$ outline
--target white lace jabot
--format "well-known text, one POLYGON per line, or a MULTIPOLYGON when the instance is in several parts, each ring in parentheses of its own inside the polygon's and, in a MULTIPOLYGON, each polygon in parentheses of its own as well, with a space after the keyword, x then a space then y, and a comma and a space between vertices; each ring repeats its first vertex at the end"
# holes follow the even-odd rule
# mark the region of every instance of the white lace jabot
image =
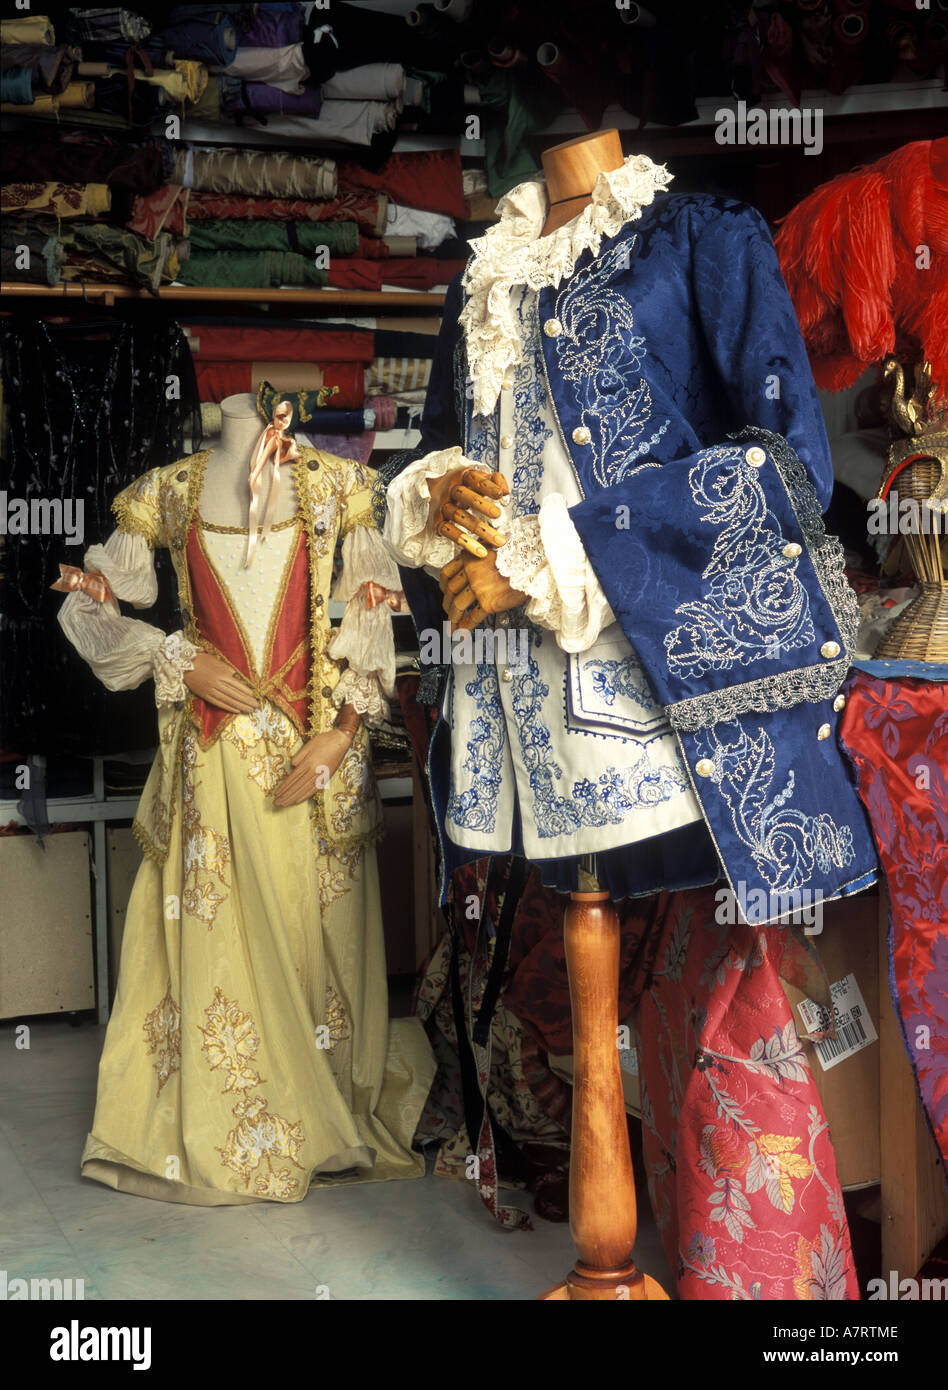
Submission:
POLYGON ((469 242, 474 255, 462 282, 468 298, 459 319, 465 337, 475 413, 484 415, 492 413, 506 369, 520 360, 520 336, 511 303, 510 289, 523 283, 534 290, 557 286, 573 269, 578 258, 586 250, 597 252, 602 239, 615 236, 628 221, 636 219, 674 176, 644 155, 631 155, 617 169, 600 172, 592 192, 592 201, 575 218, 547 235, 540 236, 549 211, 546 180, 529 181, 516 186, 497 204, 501 219, 482 237, 469 242))

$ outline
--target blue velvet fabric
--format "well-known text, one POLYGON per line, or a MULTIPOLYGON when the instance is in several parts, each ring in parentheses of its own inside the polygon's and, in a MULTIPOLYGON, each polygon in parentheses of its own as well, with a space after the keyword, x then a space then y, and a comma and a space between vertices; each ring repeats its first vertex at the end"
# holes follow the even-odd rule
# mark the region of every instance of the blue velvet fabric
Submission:
MULTIPOLYGON (((730 198, 663 194, 594 254, 585 252, 568 278, 538 296, 545 368, 563 439, 585 498, 569 511, 601 584, 660 701, 683 717, 671 718, 705 818, 704 823, 596 858, 600 879, 615 898, 715 881, 722 869, 752 923, 775 916, 773 896, 802 891, 827 898, 860 890, 875 880, 877 860, 867 821, 836 744, 833 699, 784 691, 775 702, 772 689, 734 719, 712 707, 738 688, 773 685, 789 674, 842 684, 849 657, 839 588, 834 589, 818 519, 831 497, 833 474, 824 424, 798 325, 765 223, 755 210, 730 198), (821 651, 829 641, 839 645, 838 656, 821 651)), ((431 451, 466 443, 472 414, 457 320, 463 301, 459 275, 450 287, 423 418, 421 444, 395 464, 397 469, 431 451)), ((432 743, 429 768, 447 878, 454 865, 478 856, 454 847, 444 836, 449 731, 442 718, 432 743)), ((443 617, 439 587, 423 571, 400 571, 417 627, 439 627, 443 617)), ((576 860, 543 862, 544 880, 565 890, 576 885, 576 860)))

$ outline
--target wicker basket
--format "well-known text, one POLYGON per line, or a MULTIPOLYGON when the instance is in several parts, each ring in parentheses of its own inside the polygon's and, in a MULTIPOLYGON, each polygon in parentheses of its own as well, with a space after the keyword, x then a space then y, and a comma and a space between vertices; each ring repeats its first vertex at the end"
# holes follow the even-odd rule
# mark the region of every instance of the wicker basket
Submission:
MULTIPOLYGON (((874 654, 875 658, 948 662, 948 566, 945 536, 932 530, 915 535, 903 535, 902 542, 904 552, 921 586, 921 593, 890 628, 874 654)), ((932 496, 942 470, 937 459, 919 459, 909 464, 897 474, 891 487, 901 501, 909 498, 922 505, 932 496)), ((948 530, 948 515, 941 530, 948 530)))

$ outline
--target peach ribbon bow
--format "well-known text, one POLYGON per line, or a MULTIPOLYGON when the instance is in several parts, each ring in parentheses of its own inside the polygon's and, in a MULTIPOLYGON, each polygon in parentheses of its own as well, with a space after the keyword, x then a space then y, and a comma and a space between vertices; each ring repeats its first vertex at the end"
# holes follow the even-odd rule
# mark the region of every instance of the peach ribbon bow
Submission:
POLYGON ((93 571, 87 573, 77 567, 59 563, 60 579, 51 585, 50 589, 67 593, 79 590, 88 594, 97 602, 101 603, 112 597, 112 592, 105 577, 101 572, 93 571))
POLYGON ((250 568, 256 548, 263 472, 268 462, 272 462, 272 472, 266 511, 260 535, 261 542, 266 539, 271 527, 279 492, 281 464, 299 459, 299 452, 293 439, 287 437, 286 432, 292 420, 292 404, 284 400, 274 408, 272 420, 259 437, 250 463, 249 482, 251 497, 248 526, 248 543, 244 568, 250 568))

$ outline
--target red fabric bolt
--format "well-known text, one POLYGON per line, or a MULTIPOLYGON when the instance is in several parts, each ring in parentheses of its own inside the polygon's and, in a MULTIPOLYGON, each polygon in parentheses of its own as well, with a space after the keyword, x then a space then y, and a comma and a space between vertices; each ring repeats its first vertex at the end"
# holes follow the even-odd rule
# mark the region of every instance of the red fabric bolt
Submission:
POLYGON ((339 190, 370 189, 387 193, 396 203, 461 219, 467 216, 463 188, 461 156, 459 150, 435 150, 392 154, 378 170, 371 171, 351 161, 340 161, 337 168, 339 190))
POLYGON ((317 362, 329 360, 335 363, 352 362, 370 364, 374 358, 374 336, 371 331, 341 329, 337 331, 259 327, 226 327, 198 324, 187 326, 190 334, 192 355, 195 359, 223 362, 277 361, 296 362, 317 362))
POLYGON ((407 258, 389 257, 383 260, 362 260, 358 258, 332 259, 328 269, 328 283, 333 288, 379 290, 386 284, 429 292, 435 285, 447 285, 455 275, 465 267, 466 261, 419 256, 407 258))
MULTIPOLYGON (((201 402, 219 403, 232 394, 255 394, 260 383, 266 379, 275 387, 292 395, 293 388, 284 387, 272 371, 273 363, 237 362, 221 361, 199 358, 194 364, 201 402)), ((334 409, 362 409, 365 401, 364 370, 361 363, 318 363, 323 381, 307 389, 314 389, 320 384, 337 387, 337 392, 329 402, 334 409)))
POLYGON ((341 193, 334 199, 308 201, 285 198, 270 199, 239 195, 226 195, 192 190, 188 208, 189 216, 195 220, 227 218, 275 220, 291 222, 298 221, 355 221, 363 233, 372 236, 383 236, 386 224, 387 198, 376 193, 355 191, 341 193))

